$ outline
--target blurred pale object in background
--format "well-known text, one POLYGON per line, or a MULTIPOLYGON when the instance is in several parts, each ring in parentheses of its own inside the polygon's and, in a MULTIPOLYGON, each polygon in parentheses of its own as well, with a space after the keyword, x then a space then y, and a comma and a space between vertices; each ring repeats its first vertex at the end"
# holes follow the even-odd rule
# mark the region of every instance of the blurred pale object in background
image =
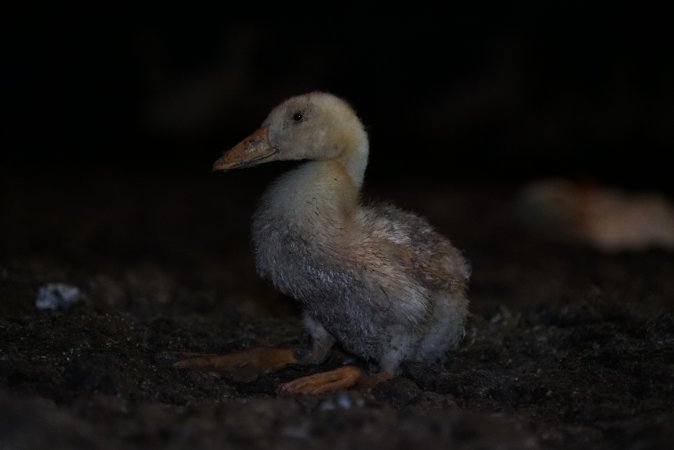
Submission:
POLYGON ((656 248, 674 249, 674 205, 664 196, 657 193, 636 193, 590 184, 576 183, 568 180, 552 178, 529 184, 521 193, 518 203, 518 217, 522 224, 530 229, 548 236, 581 241, 607 252, 656 248))

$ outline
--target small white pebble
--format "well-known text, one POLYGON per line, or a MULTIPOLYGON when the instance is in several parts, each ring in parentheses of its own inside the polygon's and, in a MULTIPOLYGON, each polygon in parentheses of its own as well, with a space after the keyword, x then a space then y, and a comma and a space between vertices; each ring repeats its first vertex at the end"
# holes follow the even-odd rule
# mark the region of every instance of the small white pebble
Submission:
POLYGON ((354 406, 354 403, 347 393, 341 392, 343 393, 339 393, 336 399, 337 405, 342 409, 347 410, 354 406))
POLYGON ((80 296, 80 291, 77 287, 60 283, 49 283, 39 288, 35 301, 35 305, 38 310, 51 310, 53 311, 66 309, 76 302, 80 296))
POLYGON ((364 399, 357 393, 346 391, 342 392, 339 392, 323 400, 319 406, 319 410, 323 411, 342 410, 348 410, 356 407, 360 407, 364 405, 364 399))

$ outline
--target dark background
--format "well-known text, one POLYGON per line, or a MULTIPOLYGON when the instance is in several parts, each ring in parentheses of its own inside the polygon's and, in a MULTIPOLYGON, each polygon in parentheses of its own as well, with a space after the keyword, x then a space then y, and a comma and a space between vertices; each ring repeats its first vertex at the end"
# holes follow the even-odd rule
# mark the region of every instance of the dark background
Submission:
POLYGON ((547 6, 478 3, 445 6, 446 11, 420 8, 389 14, 378 7, 335 4, 309 18, 287 10, 288 5, 251 5, 247 15, 233 15, 233 4, 207 9, 194 6, 126 7, 92 10, 79 6, 39 9, 5 16, 2 67, 3 102, 6 115, 1 163, 13 171, 109 171, 119 173, 176 170, 209 175, 213 159, 258 126, 271 108, 286 97, 320 88, 348 98, 368 127, 372 149, 369 179, 425 178, 450 183, 516 183, 552 174, 637 188, 671 191, 670 167, 666 162, 674 144, 674 53, 669 39, 670 17, 649 7, 557 2, 547 6))

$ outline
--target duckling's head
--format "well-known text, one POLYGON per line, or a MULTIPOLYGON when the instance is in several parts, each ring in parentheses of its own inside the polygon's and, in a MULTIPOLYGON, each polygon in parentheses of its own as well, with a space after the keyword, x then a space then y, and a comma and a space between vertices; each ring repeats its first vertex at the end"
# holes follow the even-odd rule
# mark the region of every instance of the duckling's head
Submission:
POLYGON ((214 163, 213 170, 226 170, 249 167, 268 162, 283 160, 315 160, 319 161, 343 158, 345 161, 357 158, 366 161, 368 148, 367 137, 362 124, 354 111, 347 102, 331 94, 320 92, 313 92, 308 94, 293 97, 288 99, 273 109, 259 129, 228 151, 214 163))

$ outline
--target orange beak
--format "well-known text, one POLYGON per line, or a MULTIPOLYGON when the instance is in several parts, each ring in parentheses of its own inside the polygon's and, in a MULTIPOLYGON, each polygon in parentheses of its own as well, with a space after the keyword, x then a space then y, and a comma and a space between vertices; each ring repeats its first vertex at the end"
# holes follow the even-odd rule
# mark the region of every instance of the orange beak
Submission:
POLYGON ((233 169, 250 167, 272 160, 270 158, 278 153, 278 148, 273 147, 270 142, 268 136, 268 128, 265 126, 260 128, 229 150, 224 153, 220 158, 216 160, 213 166, 213 171, 224 171, 233 169))

